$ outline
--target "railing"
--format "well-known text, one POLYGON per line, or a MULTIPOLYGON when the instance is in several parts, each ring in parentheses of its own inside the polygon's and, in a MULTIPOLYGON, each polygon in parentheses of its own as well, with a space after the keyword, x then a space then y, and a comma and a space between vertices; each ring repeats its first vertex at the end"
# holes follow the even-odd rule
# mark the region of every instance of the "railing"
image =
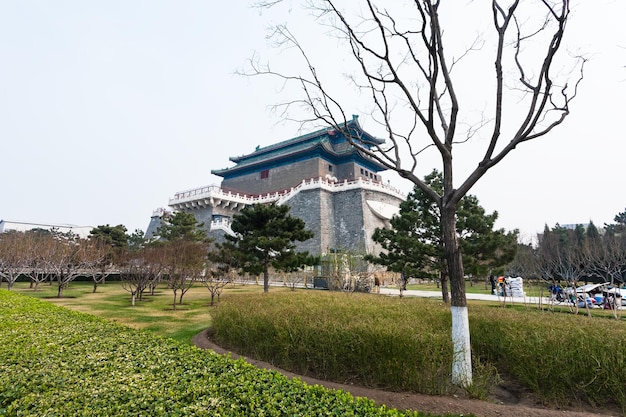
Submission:
POLYGON ((232 223, 231 219, 222 218, 217 220, 212 220, 210 224, 210 230, 222 230, 226 233, 232 236, 236 236, 235 235, 231 228, 231 223, 232 223))
POLYGON ((228 218, 219 218, 221 219, 212 220, 211 223, 211 228, 220 226, 229 227, 232 222, 232 220, 228 218))
POLYGON ((320 177, 316 179, 304 180, 298 186, 291 188, 291 190, 283 195, 278 201, 279 204, 282 204, 301 191, 311 189, 322 188, 332 192, 336 192, 362 188, 384 192, 402 199, 406 199, 406 195, 396 188, 377 181, 360 177, 358 179, 350 181, 346 180, 342 181, 336 181, 320 177))
POLYGON ((170 202, 180 200, 188 200, 193 197, 208 196, 215 192, 221 192, 221 188, 217 185, 211 185, 202 187, 183 191, 176 193, 173 198, 170 199, 170 202))
POLYGON ((159 208, 155 210, 154 210, 151 217, 161 217, 165 214, 170 212, 171 211, 164 208, 159 208))
POLYGON ((406 195, 398 189, 387 184, 369 179, 360 178, 350 181, 346 180, 340 181, 320 177, 306 180, 288 190, 260 195, 256 196, 229 192, 224 192, 219 186, 215 185, 206 186, 176 193, 173 198, 169 199, 169 205, 173 206, 203 199, 218 199, 244 203, 244 204, 267 203, 276 201, 281 204, 287 201, 301 191, 310 189, 321 188, 334 192, 363 188, 384 192, 402 199, 406 199, 406 195))
POLYGON ((171 206, 203 199, 219 199, 244 203, 247 204, 262 203, 266 203, 278 200, 278 199, 288 191, 269 193, 262 195, 255 196, 229 192, 231 191, 225 192, 218 185, 211 185, 181 192, 175 194, 173 198, 169 199, 169 205, 171 206))

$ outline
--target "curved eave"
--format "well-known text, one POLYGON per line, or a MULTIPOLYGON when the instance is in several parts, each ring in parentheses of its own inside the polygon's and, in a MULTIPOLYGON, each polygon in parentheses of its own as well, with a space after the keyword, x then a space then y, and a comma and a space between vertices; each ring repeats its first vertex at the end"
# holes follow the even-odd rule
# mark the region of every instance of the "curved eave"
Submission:
POLYGON ((363 130, 358 121, 358 118, 355 117, 350 121, 337 128, 342 134, 345 138, 347 132, 355 142, 360 142, 368 147, 373 146, 381 145, 385 143, 385 139, 379 139, 363 130))
POLYGON ((367 145, 381 145, 386 141, 379 139, 368 133, 363 130, 358 122, 358 119, 354 118, 336 129, 331 127, 323 128, 307 134, 280 142, 266 147, 260 148, 251 153, 245 155, 230 157, 229 160, 235 163, 241 163, 248 159, 255 158, 293 146, 297 145, 304 142, 316 140, 320 141, 334 134, 330 132, 339 132, 344 138, 342 139, 347 141, 344 134, 349 132, 351 137, 367 145))
POLYGON ((215 170, 211 170, 212 174, 224 177, 225 175, 234 174, 238 172, 253 170, 269 165, 274 165, 282 160, 291 161, 296 157, 310 153, 312 153, 315 149, 321 147, 319 142, 311 143, 311 146, 304 148, 292 153, 279 155, 267 159, 263 159, 250 163, 242 163, 233 167, 215 170))
POLYGON ((261 157, 265 155, 291 147, 295 146, 304 142, 312 141, 314 145, 319 143, 320 139, 328 135, 329 129, 320 129, 320 130, 313 132, 291 139, 274 144, 266 147, 260 148, 251 153, 245 155, 230 157, 229 160, 235 163, 240 163, 248 159, 261 157))
POLYGON ((351 148, 342 152, 337 152, 331 147, 329 143, 323 141, 322 145, 328 154, 332 155, 336 159, 340 159, 348 157, 352 159, 357 159, 365 166, 369 169, 376 172, 387 170, 388 168, 381 164, 373 158, 369 157, 366 153, 359 149, 355 147, 351 147, 351 148))
POLYGON ((309 147, 301 149, 295 152, 278 156, 272 158, 259 160, 253 163, 237 165, 233 167, 215 170, 211 170, 212 174, 226 178, 250 172, 258 172, 265 168, 280 165, 290 164, 297 160, 306 160, 305 155, 311 155, 311 157, 320 157, 330 161, 335 164, 339 164, 348 159, 355 160, 362 165, 375 172, 379 172, 387 169, 385 166, 370 158, 360 150, 353 148, 345 152, 338 153, 332 149, 328 143, 324 142, 316 142, 309 147))
POLYGON ((370 166, 374 166, 378 168, 376 172, 384 171, 388 169, 388 168, 379 162, 374 159, 370 157, 362 151, 360 150, 355 151, 358 153, 362 160, 367 161, 367 162, 370 166))

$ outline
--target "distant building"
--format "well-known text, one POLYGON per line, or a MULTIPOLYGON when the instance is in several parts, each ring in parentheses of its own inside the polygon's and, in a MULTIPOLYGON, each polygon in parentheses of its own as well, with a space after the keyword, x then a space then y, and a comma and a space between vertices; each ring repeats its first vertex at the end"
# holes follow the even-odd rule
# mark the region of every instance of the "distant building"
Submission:
POLYGON ((65 224, 45 224, 35 223, 17 222, 2 220, 0 220, 0 233, 3 233, 11 231, 23 232, 35 229, 51 230, 55 229, 62 233, 66 233, 71 232, 81 238, 88 238, 90 231, 94 228, 91 226, 80 226, 65 224))
MULTIPOLYGON (((384 183, 380 173, 385 167, 351 145, 341 132, 330 129, 323 129, 263 148, 258 147, 254 152, 229 159, 236 164, 229 168, 211 170, 212 173, 223 178, 221 185, 211 185, 179 192, 169 199, 169 210, 192 212, 198 221, 203 224, 209 234, 219 239, 225 233, 231 233, 230 224, 233 215, 248 205, 256 203, 270 203, 285 204, 291 207, 290 214, 304 220, 307 228, 314 232, 314 238, 299 245, 299 250, 307 250, 313 254, 321 254, 333 251, 351 251, 371 253, 380 249, 371 239, 374 229, 381 227, 388 227, 390 218, 399 211, 399 204, 406 198, 399 190, 384 183)), ((385 142, 363 131, 356 116, 343 127, 367 144, 376 145, 385 142)), ((163 211, 155 211, 145 236, 150 237, 155 234, 163 211)))
MULTIPOLYGON (((576 224, 557 224, 561 227, 565 229, 574 230, 579 226, 583 226, 582 227, 585 231, 589 226, 590 223, 578 223, 576 224)), ((599 231, 602 228, 598 228, 599 231)))

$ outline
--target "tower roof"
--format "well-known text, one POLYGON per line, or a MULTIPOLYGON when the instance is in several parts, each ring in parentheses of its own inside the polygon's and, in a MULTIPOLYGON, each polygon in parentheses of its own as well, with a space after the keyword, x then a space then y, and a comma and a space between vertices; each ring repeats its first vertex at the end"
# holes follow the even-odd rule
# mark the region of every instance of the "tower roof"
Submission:
POLYGON ((356 147, 348 145, 348 141, 343 132, 347 132, 366 147, 383 144, 384 140, 376 138, 363 130, 359 124, 356 116, 351 120, 345 123, 340 130, 329 128, 319 130, 265 147, 259 147, 253 152, 245 155, 228 158, 237 165, 230 168, 211 170, 213 174, 224 177, 237 174, 287 159, 291 160, 308 156, 320 156, 336 162, 348 160, 354 160, 376 172, 387 169, 382 165, 370 158, 356 147))

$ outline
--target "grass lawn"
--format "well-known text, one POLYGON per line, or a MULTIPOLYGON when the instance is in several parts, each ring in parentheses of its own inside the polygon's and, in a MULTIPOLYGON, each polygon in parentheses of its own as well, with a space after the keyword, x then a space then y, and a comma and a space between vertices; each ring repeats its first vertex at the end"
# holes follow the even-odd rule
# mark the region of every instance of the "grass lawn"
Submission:
MULTIPOLYGON (((130 294, 124 290, 119 282, 110 282, 104 285, 99 285, 96 293, 92 292, 93 286, 91 282, 80 282, 74 281, 63 293, 63 298, 56 298, 56 285, 41 284, 38 291, 30 290, 28 282, 19 282, 14 285, 13 291, 51 302, 57 305, 105 318, 114 322, 136 328, 148 330, 160 335, 172 338, 185 343, 191 343, 191 337, 211 325, 211 317, 210 294, 206 288, 199 284, 190 289, 183 298, 183 305, 176 305, 176 310, 172 309, 173 297, 173 291, 169 290, 165 284, 160 285, 154 295, 145 295, 143 301, 137 301, 135 306, 131 306, 130 294)), ((227 291, 240 291, 261 292, 262 288, 250 285, 235 287, 227 291)))
MULTIPOLYGON (((262 416, 297 415, 316 416, 329 415, 397 417, 406 416, 418 417, 426 414, 409 411, 404 413, 378 405, 365 398, 356 398, 341 390, 328 390, 318 385, 305 385, 298 379, 291 379, 274 371, 268 371, 208 350, 197 349, 169 338, 159 337, 147 331, 139 331, 95 317, 1 289, 0 298, 0 415, 17 416, 133 417, 138 416, 262 416)), ((75 285, 73 291, 80 294, 82 285, 75 285)))
MULTIPOLYGON (((191 343, 192 336, 212 325, 212 316, 209 291, 198 283, 185 294, 182 305, 177 305, 174 311, 172 307, 173 293, 164 283, 160 285, 153 296, 147 294, 142 301, 137 301, 135 306, 131 306, 130 295, 121 286, 119 282, 111 282, 99 286, 96 293, 92 292, 93 286, 91 282, 74 281, 63 292, 63 298, 56 298, 56 285, 40 284, 38 291, 31 290, 28 282, 16 282, 13 291, 45 300, 60 306, 95 315, 130 327, 148 330, 156 334, 172 338, 184 343, 191 343)), ((222 298, 231 294, 247 293, 254 294, 262 293, 262 285, 248 285, 236 284, 225 288, 222 298)), ((490 289, 485 290, 484 282, 475 283, 472 287, 467 281, 467 293, 489 293, 490 289)), ((409 284, 408 289, 432 291, 440 291, 434 283, 428 284, 409 284)), ((528 296, 537 293, 539 285, 531 283, 525 290, 528 296)), ((594 309, 592 315, 610 317, 611 312, 594 309)), ((270 288, 270 293, 289 291, 286 287, 274 286, 270 288)), ((473 300, 469 300, 467 304, 487 304, 498 305, 498 303, 473 300)), ((555 310, 568 314, 569 310, 566 305, 555 306, 555 310)), ((534 307, 519 305, 511 305, 506 307, 521 310, 534 307)), ((587 315, 586 311, 582 308, 578 315, 587 315)))
MULTIPOLYGON (((224 328, 242 331, 247 337, 254 333, 264 338, 242 344, 257 347, 270 346, 270 353, 293 351, 297 345, 305 348, 322 339, 323 346, 340 346, 339 341, 348 342, 344 355, 325 354, 319 363, 335 358, 349 357, 355 353, 353 348, 363 349, 366 340, 374 344, 369 351, 348 359, 348 365, 361 364, 361 357, 371 358, 383 351, 385 358, 394 356, 401 365, 414 356, 413 348, 396 356, 390 355, 401 347, 412 346, 404 337, 421 335, 428 338, 415 346, 440 346, 439 351, 449 344, 449 311, 440 301, 400 299, 375 295, 338 293, 312 290, 298 290, 291 295, 288 287, 272 286, 268 296, 263 295, 263 286, 241 284, 225 289, 219 307, 210 307, 210 292, 200 284, 189 290, 176 310, 172 309, 173 292, 163 283, 153 296, 148 295, 132 307, 130 296, 118 282, 108 282, 92 294, 92 282, 72 282, 61 299, 56 298, 56 287, 43 284, 38 291, 30 290, 28 282, 18 282, 13 287, 16 292, 107 319, 116 323, 144 330, 190 345, 193 335, 208 327, 219 327, 219 314, 229 316, 231 320, 224 328), (319 326, 320 319, 328 317, 349 318, 342 322, 319 326), (392 311, 404 305, 412 305, 415 309, 393 318, 392 311), (427 306, 440 305, 436 321, 426 315, 427 306), (382 327, 375 327, 373 319, 382 320, 382 327), (286 303, 270 309, 279 299, 286 303), (252 324, 246 325, 243 318, 252 319, 252 324), (409 327, 394 332, 401 324, 409 327), (440 342, 433 342, 435 335, 440 335, 440 342), (435 330, 428 328, 434 323, 439 323, 435 330), (276 347, 282 336, 284 346, 276 347), (325 328, 322 334, 310 333, 325 328), (303 325, 312 320, 312 327, 303 325), (291 311, 300 306, 303 311, 291 311), (305 329, 298 333, 294 331, 299 328, 305 329), (307 343, 293 342, 301 339, 307 343), (332 339, 324 342, 323 337, 332 339)), ((573 316, 566 306, 555 307, 561 314, 536 311, 538 306, 530 304, 512 304, 500 309, 497 302, 469 300, 474 354, 490 368, 504 369, 520 383, 540 395, 544 395, 547 402, 556 403, 570 397, 583 402, 606 404, 608 392, 616 403, 625 408, 623 360, 625 321, 620 312, 620 320, 611 319, 609 310, 592 309, 593 318, 573 316), (582 357, 593 357, 598 365, 593 367, 572 366, 582 357), (603 378, 601 387, 586 382, 603 378), (513 363, 508 358, 518 358, 513 363)), ((295 363, 322 351, 322 346, 287 359, 295 363)), ((449 371, 450 365, 446 364, 428 372, 437 376, 438 370, 449 371)), ((424 352, 417 357, 434 357, 433 352, 424 352)), ((381 375, 382 371, 376 369, 373 375, 381 375)), ((583 308, 577 315, 587 315, 583 308)), ((419 289, 436 289, 425 285, 419 289)), ((449 381, 445 374, 439 380, 449 381)), ((484 289, 484 284, 471 287, 484 289)), ((337 378, 345 380, 345 375, 337 378)))

